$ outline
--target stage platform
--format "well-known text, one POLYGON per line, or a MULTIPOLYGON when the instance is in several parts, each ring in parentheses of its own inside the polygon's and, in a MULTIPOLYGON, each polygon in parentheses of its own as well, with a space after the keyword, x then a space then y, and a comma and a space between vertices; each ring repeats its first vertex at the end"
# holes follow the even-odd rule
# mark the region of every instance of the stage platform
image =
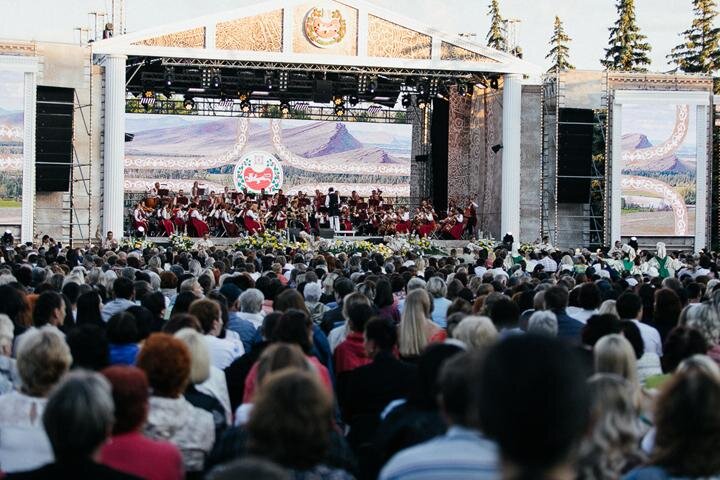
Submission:
MULTIPOLYGON (((468 240, 431 240, 432 244, 448 252, 454 248, 460 250, 464 248, 469 242, 468 240)), ((384 243, 383 237, 371 236, 337 236, 333 239, 350 243, 352 242, 369 241, 375 243, 384 243)), ((216 247, 226 247, 235 243, 239 237, 209 237, 216 247)), ((148 240, 159 245, 166 245, 170 243, 168 237, 147 237, 148 240)))

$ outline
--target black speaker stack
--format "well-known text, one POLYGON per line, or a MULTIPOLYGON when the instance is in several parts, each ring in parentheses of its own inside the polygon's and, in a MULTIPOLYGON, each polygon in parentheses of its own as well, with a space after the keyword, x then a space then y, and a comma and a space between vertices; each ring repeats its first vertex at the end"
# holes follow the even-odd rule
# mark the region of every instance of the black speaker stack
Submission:
POLYGON ((590 109, 561 108, 559 113, 558 136, 558 165, 557 174, 558 180, 557 197, 559 203, 589 203, 592 169, 593 134, 594 124, 594 112, 590 109))
POLYGON ((38 86, 37 91, 36 116, 36 192, 64 192, 69 190, 73 155, 73 132, 74 90, 69 88, 38 86))

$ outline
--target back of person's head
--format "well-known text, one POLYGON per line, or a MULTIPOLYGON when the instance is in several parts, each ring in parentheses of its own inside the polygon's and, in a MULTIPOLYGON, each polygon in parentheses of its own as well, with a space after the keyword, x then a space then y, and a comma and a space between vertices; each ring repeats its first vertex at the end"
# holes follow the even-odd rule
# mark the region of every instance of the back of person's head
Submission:
POLYGON ((188 313, 190 305, 199 298, 192 292, 180 292, 176 297, 175 302, 171 311, 171 318, 178 314, 183 313, 188 313))
POLYGON ((621 334, 629 341, 638 360, 643 356, 645 348, 644 342, 639 327, 633 322, 629 320, 624 320, 620 322, 621 328, 621 334))
POLYGON ((555 286, 545 290, 544 299, 546 309, 554 311, 564 310, 568 304, 568 291, 563 287, 555 286))
POLYGON ((306 284, 303 291, 303 295, 306 302, 314 303, 319 301, 322 295, 322 287, 318 283, 314 282, 306 284))
POLYGON ((41 329, 25 334, 19 343, 17 351, 17 368, 22 384, 22 391, 31 396, 41 397, 46 395, 50 390, 68 370, 72 362, 70 350, 65 341, 57 331, 41 329))
POLYGON ((473 384, 479 390, 477 403, 479 423, 484 432, 498 443, 503 461, 513 466, 517 474, 507 478, 530 479, 542 479, 546 472, 568 461, 588 428, 590 399, 585 382, 586 372, 573 349, 559 340, 535 335, 517 335, 508 337, 492 348, 484 360, 479 377, 473 384))
POLYGON ((519 322, 520 312, 519 308, 516 303, 503 294, 502 297, 493 302, 488 312, 491 319, 498 330, 517 328, 519 322))
POLYGON ((241 459, 232 461, 214 468, 205 476, 206 480, 234 480, 242 478, 257 480, 292 480, 289 472, 276 464, 259 457, 249 456, 243 456, 241 459))
POLYGON ((65 305, 63 297, 55 291, 44 291, 37 299, 33 311, 33 325, 39 328, 52 322, 56 324, 59 315, 65 305))
POLYGON ((271 336, 272 342, 283 342, 298 345, 306 355, 312 351, 312 342, 310 336, 311 332, 312 322, 309 316, 304 311, 295 309, 289 309, 279 318, 271 336))
POLYGON ((720 372, 716 363, 705 355, 696 355, 682 362, 673 377, 665 383, 657 400, 654 418, 656 429, 655 443, 651 456, 651 463, 664 467, 673 477, 702 478, 716 476, 720 470, 720 458, 717 454, 720 443, 720 411, 717 407, 720 402, 720 372))
POLYGON ((375 286, 375 293, 374 302, 377 307, 381 308, 392 305, 394 301, 393 293, 391 284, 388 280, 384 279, 380 279, 375 286))
POLYGON ((307 308, 303 297, 297 290, 288 288, 279 293, 275 298, 273 305, 273 310, 281 312, 285 312, 291 309, 302 310, 307 312, 307 308))
POLYGON ((110 384, 101 374, 83 371, 69 373, 49 397, 42 419, 44 427, 53 450, 56 461, 66 463, 83 459, 88 460, 105 441, 112 429, 114 406, 110 384))
POLYGON ((258 368, 256 381, 259 388, 265 379, 271 374, 284 369, 293 368, 301 370, 310 370, 310 365, 305 355, 299 346, 292 344, 279 342, 270 345, 263 351, 258 360, 258 368))
POLYGON ((417 289, 408 293, 405 302, 399 329, 399 350, 402 355, 407 356, 416 356, 420 354, 429 341, 427 334, 425 325, 430 315, 432 303, 429 295, 425 290, 417 289))
POLYGON ((316 373, 299 371, 295 369, 285 369, 269 376, 257 392, 247 427, 248 435, 248 452, 261 455, 287 468, 302 470, 310 469, 322 461, 328 450, 332 425, 332 401, 328 392, 321 384, 316 373))
POLYGON ((254 288, 250 288, 240 294, 239 299, 240 304, 240 308, 242 312, 251 313, 257 313, 261 311, 263 302, 265 299, 263 293, 259 290, 254 288))
POLYGON ((471 387, 479 374, 485 352, 474 351, 460 353, 446 360, 440 370, 438 378, 438 386, 441 408, 452 424, 472 428, 477 428, 477 414, 475 410, 476 400, 476 391, 471 387))
POLYGON ((71 304, 76 305, 77 301, 80 294, 80 285, 74 281, 70 281, 65 284, 62 289, 62 293, 67 297, 71 304))
POLYGON ((149 385, 145 372, 137 367, 116 365, 106 368, 101 372, 108 380, 112 387, 112 395, 115 408, 114 412, 115 418, 113 429, 113 435, 115 435, 137 431, 145 422, 148 411, 149 385))
POLYGON ((205 382, 210 376, 210 356, 207 344, 203 335, 191 328, 184 328, 175 333, 174 336, 183 342, 188 348, 191 358, 191 362, 190 383, 196 385, 205 382))
POLYGON ((191 357, 189 349, 182 341, 166 333, 154 333, 146 340, 137 356, 136 363, 146 374, 154 395, 159 397, 176 398, 184 391, 190 377, 191 367, 191 357))
POLYGON ((202 327, 198 319, 193 315, 186 313, 180 313, 172 316, 168 322, 166 322, 162 329, 163 333, 171 334, 171 335, 184 328, 190 328, 199 332, 203 333, 202 327))
POLYGON ((109 365, 109 343, 105 329, 97 325, 91 324, 83 324, 69 331, 65 340, 71 352, 73 369, 83 369, 95 371, 99 371, 109 365))
POLYGON ((347 311, 347 317, 350 329, 355 332, 363 332, 366 323, 373 314, 373 309, 370 305, 363 303, 357 303, 350 306, 346 304, 343 309, 347 311))
POLYGON ((610 314, 597 314, 591 316, 587 321, 586 325, 583 327, 581 335, 583 344, 591 347, 595 345, 599 339, 607 335, 620 333, 622 330, 620 320, 616 315, 610 314))
POLYGON ((528 321, 527 333, 531 334, 544 335, 551 337, 556 337, 559 329, 558 325, 557 316, 551 311, 534 311, 528 321))
POLYGON ((371 302, 369 298, 362 293, 354 292, 345 297, 343 302, 342 309, 343 318, 349 321, 349 310, 354 307, 358 305, 365 305, 369 307, 371 306, 371 302))
POLYGON ((77 325, 92 324, 100 326, 104 326, 104 322, 101 315, 102 302, 99 294, 95 291, 90 291, 79 296, 77 300, 77 313, 76 317, 77 325))
POLYGON ((193 302, 190 306, 188 313, 196 317, 200 323, 204 334, 210 334, 216 327, 221 318, 221 310, 219 304, 213 300, 201 299, 193 302))
POLYGON ((666 374, 674 371, 682 361, 695 355, 704 354, 708 351, 708 345, 703 335, 695 329, 684 326, 678 326, 671 330, 665 340, 663 347, 663 356, 661 360, 663 370, 666 374))
POLYGON ((447 292, 447 286, 445 282, 442 278, 438 277, 432 277, 427 281, 426 288, 429 294, 434 298, 441 298, 446 296, 447 292))
POLYGON ((283 314, 279 312, 272 312, 264 316, 261 326, 258 329, 258 330, 265 340, 270 340, 275 327, 277 323, 283 314))
POLYGON ((681 313, 679 320, 679 325, 684 325, 697 330, 701 333, 710 346, 718 345, 720 342, 720 315, 717 308, 708 302, 697 304, 689 304, 681 313))
POLYGON ((497 340, 498 336, 498 332, 494 324, 490 318, 483 316, 468 316, 463 319, 453 331, 453 338, 462 342, 470 349, 484 349, 494 344, 497 340))
POLYGON ((376 352, 381 351, 388 352, 392 351, 397 344, 397 328, 391 320, 385 317, 374 316, 366 323, 364 332, 365 341, 370 344, 371 343, 373 348, 376 352))
POLYGON ((141 305, 149 310, 154 318, 163 318, 163 314, 167 307, 165 301, 165 297, 162 292, 154 292, 146 295, 141 299, 141 305))
POLYGON ((10 356, 12 352, 13 341, 14 337, 14 329, 15 327, 11 319, 5 314, 0 314, 0 355, 10 356))
POLYGON ((609 373, 618 375, 626 379, 634 385, 638 385, 637 368, 637 359, 632 345, 623 335, 617 334, 611 334, 602 338, 595 344, 594 351, 595 373, 609 373))
POLYGON ((618 297, 615 304, 618 314, 621 319, 637 319, 642 309, 642 300, 638 295, 631 292, 625 292, 618 297))
POLYGON ((345 277, 340 277, 335 281, 333 288, 337 299, 341 301, 349 294, 353 293, 354 289, 354 285, 352 281, 345 277))
POLYGON ((119 277, 113 282, 112 289, 114 294, 114 298, 119 299, 132 299, 134 295, 135 291, 134 282, 131 280, 124 277, 119 277))
POLYGON ((599 288, 595 283, 585 283, 579 287, 578 300, 579 306, 586 310, 596 310, 600 305, 602 300, 599 288))
POLYGON ((119 312, 111 316, 107 325, 107 335, 109 343, 118 345, 135 343, 139 341, 139 334, 135 318, 131 313, 125 312, 119 312))
POLYGON ((417 363, 418 371, 418 381, 415 391, 411 392, 408 400, 415 406, 421 409, 435 411, 438 407, 438 380, 440 371, 443 365, 447 360, 464 351, 461 347, 448 343, 439 343, 430 345, 422 351, 417 363))

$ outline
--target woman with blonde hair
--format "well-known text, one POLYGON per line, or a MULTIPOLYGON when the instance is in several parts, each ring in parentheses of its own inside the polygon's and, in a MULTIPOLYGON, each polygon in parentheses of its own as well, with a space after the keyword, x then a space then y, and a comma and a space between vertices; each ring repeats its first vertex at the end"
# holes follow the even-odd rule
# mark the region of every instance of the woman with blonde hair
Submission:
POLYGON ((468 316, 461 320, 457 327, 453 331, 453 338, 462 342, 471 350, 480 349, 492 346, 497 341, 498 333, 496 328, 490 318, 483 316, 468 316))
POLYGON ((594 351, 594 364, 596 373, 604 373, 615 374, 627 380, 636 391, 639 387, 636 354, 630 342, 623 336, 619 334, 611 334, 603 337, 595 344, 594 351))
POLYGON ((425 289, 416 289, 408 293, 405 302, 398 333, 398 343, 400 355, 405 360, 417 358, 428 344, 432 342, 442 342, 447 337, 446 332, 430 320, 431 307, 432 303, 429 295, 425 289))
POLYGON ((591 414, 594 419, 593 428, 581 443, 578 467, 578 480, 594 480, 617 479, 643 461, 644 457, 638 446, 641 432, 638 414, 634 402, 632 385, 626 379, 614 374, 602 373, 595 375, 588 380, 588 385, 591 395, 591 414))

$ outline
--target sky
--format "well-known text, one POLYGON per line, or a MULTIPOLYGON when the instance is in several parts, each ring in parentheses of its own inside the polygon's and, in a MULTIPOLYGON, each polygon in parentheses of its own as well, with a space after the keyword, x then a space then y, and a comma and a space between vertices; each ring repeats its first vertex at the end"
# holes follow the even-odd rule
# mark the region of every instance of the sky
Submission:
POLYGON ((18 72, 0 71, 0 109, 10 111, 21 111, 23 107, 24 77, 23 72, 18 72))
MULTIPOLYGON (((622 135, 638 133, 646 135, 653 145, 659 145, 671 137, 675 124, 677 104, 658 104, 648 105, 624 104, 622 108, 622 135)), ((696 115, 695 108, 691 106, 688 121, 688 131, 683 146, 694 148, 696 143, 696 115)))
MULTIPOLYGON (((545 59, 555 14, 565 22, 567 32, 573 40, 570 46, 570 61, 579 69, 601 69, 599 61, 608 42, 608 29, 616 19, 615 0, 500 0, 501 13, 505 18, 521 20, 518 39, 526 60, 547 68, 550 62, 545 59)), ((111 0, 0 0, 0 38, 11 39, 71 42, 76 41, 75 27, 88 25, 90 21, 87 11, 111 11, 111 0)), ((489 0, 368 0, 372 3, 415 19, 449 33, 475 33, 483 44, 490 21, 486 14, 489 0)), ((666 57, 672 47, 679 43, 679 32, 689 28, 692 20, 691 0, 635 0, 638 25, 653 47, 651 71, 666 71, 670 69, 666 57)), ((210 13, 216 13, 257 3, 252 0, 126 0, 127 30, 134 31, 210 13)))

